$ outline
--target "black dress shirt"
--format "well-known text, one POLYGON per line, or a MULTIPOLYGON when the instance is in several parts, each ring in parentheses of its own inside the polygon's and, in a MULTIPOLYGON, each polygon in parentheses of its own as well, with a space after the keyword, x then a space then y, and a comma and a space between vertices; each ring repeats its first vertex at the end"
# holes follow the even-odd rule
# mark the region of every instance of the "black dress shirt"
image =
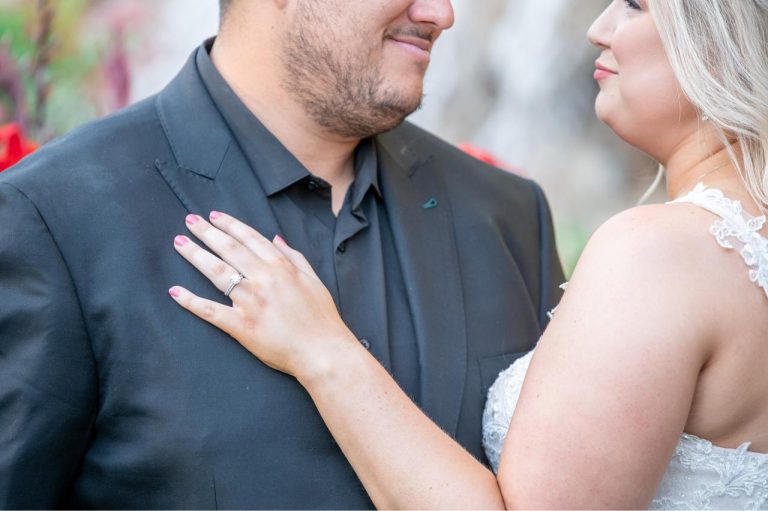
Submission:
POLYGON ((332 211, 331 185, 313 174, 257 119, 232 90, 214 66, 206 49, 210 51, 210 43, 197 53, 197 67, 205 86, 268 196, 270 206, 283 236, 290 245, 304 254, 333 297, 342 317, 351 330, 393 376, 407 394, 419 403, 420 373, 419 352, 404 281, 379 183, 379 168, 376 148, 372 139, 363 140, 355 151, 355 178, 347 193, 338 217, 332 211))

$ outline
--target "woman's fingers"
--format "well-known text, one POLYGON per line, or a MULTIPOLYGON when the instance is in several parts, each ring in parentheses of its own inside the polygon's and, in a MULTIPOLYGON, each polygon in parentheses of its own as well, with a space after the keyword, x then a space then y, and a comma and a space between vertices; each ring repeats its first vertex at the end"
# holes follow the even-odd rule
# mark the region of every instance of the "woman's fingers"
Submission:
MULTIPOLYGON (((203 249, 195 243, 185 236, 177 236, 174 241, 174 246, 178 253, 210 280, 222 293, 226 292, 230 285, 230 279, 241 272, 209 252, 203 249)), ((243 281, 232 292, 233 295, 238 287, 242 286, 247 283, 243 281)))
POLYGON ((237 285, 232 292, 232 308, 201 298, 180 287, 171 288, 170 294, 181 306, 205 321, 225 331, 269 366, 294 375, 312 370, 312 365, 326 356, 318 355, 336 351, 338 339, 355 347, 354 338, 339 316, 333 299, 302 254, 292 249, 280 238, 270 241, 254 230, 230 216, 212 212, 210 223, 195 215, 190 215, 186 221, 190 231, 215 253, 209 252, 186 236, 178 236, 175 241, 175 249, 223 292, 229 288, 232 275, 244 274, 249 279, 237 285), (327 342, 318 342, 318 331, 327 342))
POLYGON ((195 235, 221 259, 201 248, 185 236, 178 236, 175 241, 176 249, 191 263, 214 283, 222 292, 226 292, 229 288, 233 275, 242 274, 254 282, 267 275, 274 276, 276 267, 293 267, 308 276, 317 278, 313 269, 302 253, 292 249, 279 235, 271 242, 256 230, 229 215, 215 211, 210 213, 211 224, 199 216, 191 214, 187 216, 186 223, 191 232, 195 235))
POLYGON ((186 217, 186 224, 189 230, 212 251, 232 267, 237 269, 240 272, 250 277, 249 272, 255 271, 256 262, 254 258, 254 252, 244 245, 239 241, 208 222, 200 216, 191 214, 186 217))
POLYGON ((271 261, 281 256, 280 251, 276 250, 272 243, 256 230, 233 217, 224 213, 214 211, 209 214, 212 225, 236 240, 255 254, 266 261, 271 261))
POLYGON ((210 213, 211 222, 214 227, 219 229, 239 242, 265 261, 271 262, 284 257, 300 270, 311 276, 317 276, 310 264, 302 254, 288 246, 279 235, 271 242, 259 232, 246 224, 231 216, 220 212, 215 211, 210 213))
POLYGON ((182 307, 201 319, 213 325, 227 333, 233 335, 237 327, 237 316, 233 309, 219 303, 199 297, 193 293, 179 286, 174 286, 169 291, 170 296, 182 307))
POLYGON ((303 254, 289 246, 282 237, 276 236, 273 242, 276 249, 280 252, 293 264, 301 271, 310 276, 317 277, 312 267, 303 254))

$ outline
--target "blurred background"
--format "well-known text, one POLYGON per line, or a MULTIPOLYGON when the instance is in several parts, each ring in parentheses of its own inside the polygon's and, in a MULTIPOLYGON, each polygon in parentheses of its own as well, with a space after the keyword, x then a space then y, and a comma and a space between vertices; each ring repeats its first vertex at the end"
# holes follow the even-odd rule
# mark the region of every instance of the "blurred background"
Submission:
MULTIPOLYGON (((426 87, 424 107, 412 117, 412 121, 455 144, 468 143, 493 155, 501 163, 541 183, 552 204, 561 256, 569 274, 591 232, 614 213, 634 205, 653 180, 657 165, 628 147, 594 118, 593 103, 597 88, 592 76, 598 51, 587 43, 585 32, 609 0, 453 0, 457 23, 436 45, 426 87)), ((160 90, 177 72, 194 48, 217 31, 218 0, 0 0, 0 165, 25 153, 82 123, 114 111, 160 90)))

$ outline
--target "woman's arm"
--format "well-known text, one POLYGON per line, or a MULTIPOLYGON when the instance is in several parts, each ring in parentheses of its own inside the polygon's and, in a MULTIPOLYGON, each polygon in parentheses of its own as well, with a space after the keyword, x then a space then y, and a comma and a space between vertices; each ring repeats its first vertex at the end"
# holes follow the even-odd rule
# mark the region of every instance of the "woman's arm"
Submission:
POLYGON ((273 244, 231 217, 214 213, 211 225, 198 217, 188 228, 226 262, 190 242, 177 243, 178 251, 223 290, 236 267, 248 278, 232 292, 233 308, 202 299, 178 287, 171 292, 182 306, 230 334, 269 366, 295 376, 308 390, 330 430, 379 508, 475 508, 507 506, 524 508, 641 507, 649 504, 687 419, 699 372, 709 356, 709 347, 699 341, 710 326, 695 311, 706 311, 700 298, 689 290, 701 288, 692 278, 690 248, 673 234, 658 237, 666 231, 654 209, 613 220, 591 241, 558 313, 536 351, 502 456, 499 487, 493 475, 437 427, 409 400, 378 362, 364 350, 343 323, 330 296, 303 257, 277 238, 273 244))
POLYGON ((378 509, 504 509, 504 504, 495 476, 432 422, 405 394, 381 365, 363 348, 356 346, 326 353, 325 369, 320 372, 305 371, 298 379, 308 391, 326 423, 378 509))
POLYGON ((177 238, 175 245, 178 251, 224 292, 235 267, 247 277, 231 294, 233 306, 229 307, 197 297, 183 288, 172 288, 171 293, 181 306, 227 332, 268 365, 296 377, 307 390, 337 442, 353 467, 377 508, 440 509, 501 509, 504 505, 495 476, 427 418, 398 386, 387 372, 361 345, 340 319, 333 300, 304 258, 279 240, 271 243, 243 224, 228 216, 213 214, 211 218, 214 227, 199 217, 188 218, 190 231, 227 262, 220 260, 185 238, 177 238))
POLYGON ((706 288, 716 284, 708 249, 717 250, 701 220, 663 205, 630 210, 612 219, 593 236, 580 261, 560 306, 536 349, 503 450, 498 479, 508 506, 516 508, 572 508, 647 509, 655 494, 686 424, 700 372, 711 355, 717 314, 706 288), (702 283, 702 275, 712 278, 710 283, 702 283))

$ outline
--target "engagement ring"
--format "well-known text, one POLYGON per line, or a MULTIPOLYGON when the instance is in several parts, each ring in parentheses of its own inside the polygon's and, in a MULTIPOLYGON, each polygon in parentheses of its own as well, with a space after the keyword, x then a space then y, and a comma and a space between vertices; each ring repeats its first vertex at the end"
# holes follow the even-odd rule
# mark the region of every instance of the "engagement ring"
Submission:
POLYGON ((227 289, 224 293, 225 297, 229 297, 231 293, 235 288, 238 285, 245 279, 244 275, 240 273, 236 273, 231 276, 229 280, 227 289))

